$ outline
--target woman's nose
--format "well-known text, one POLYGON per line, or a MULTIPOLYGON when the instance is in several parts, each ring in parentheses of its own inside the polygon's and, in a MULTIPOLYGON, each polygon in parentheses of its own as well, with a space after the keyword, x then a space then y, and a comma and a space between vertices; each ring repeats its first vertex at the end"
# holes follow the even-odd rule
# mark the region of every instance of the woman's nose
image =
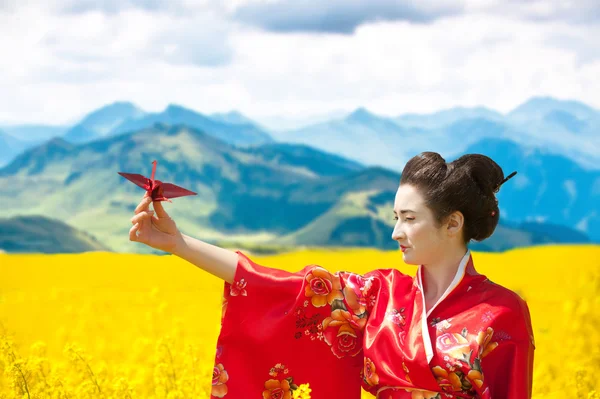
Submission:
POLYGON ((398 224, 397 224, 394 229, 392 233, 392 239, 397 241, 405 238, 405 235, 401 228, 400 228, 398 224))

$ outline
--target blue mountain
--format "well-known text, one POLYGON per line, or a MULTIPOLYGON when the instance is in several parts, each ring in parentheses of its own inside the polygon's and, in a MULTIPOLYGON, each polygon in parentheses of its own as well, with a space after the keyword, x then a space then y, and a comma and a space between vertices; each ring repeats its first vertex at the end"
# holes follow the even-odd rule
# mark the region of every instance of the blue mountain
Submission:
POLYGON ((26 148, 26 142, 20 140, 0 130, 0 167, 10 162, 14 156, 25 148, 26 148))
POLYGON ((54 137, 63 136, 70 126, 45 125, 37 124, 24 124, 18 125, 0 126, 0 129, 9 135, 28 145, 33 146, 44 142, 54 137))
POLYGON ((589 125, 588 121, 582 120, 571 114, 565 111, 559 110, 555 110, 546 114, 543 120, 546 124, 553 124, 562 128, 569 131, 576 133, 581 133, 585 132, 589 125))
POLYGON ((280 132, 277 136, 279 140, 291 143, 300 143, 315 147, 322 150, 355 160, 366 165, 382 166, 397 170, 403 161, 408 159, 408 152, 420 144, 425 144, 427 139, 421 130, 403 128, 390 119, 376 115, 361 107, 342 118, 307 126, 303 128, 280 132))
POLYGON ((516 170, 518 174, 504 184, 497 195, 501 212, 501 217, 510 222, 531 223, 539 222, 556 224, 569 227, 586 235, 596 242, 600 241, 600 171, 586 170, 568 158, 537 148, 527 148, 508 140, 494 139, 485 139, 468 147, 465 153, 480 153, 488 156, 499 164, 506 175, 516 170))
POLYGON ((144 117, 138 119, 126 121, 115 128, 110 132, 110 136, 139 130, 152 126, 157 123, 168 125, 183 125, 204 131, 207 134, 220 139, 228 143, 240 146, 244 146, 268 143, 274 141, 269 134, 252 124, 232 124, 211 119, 211 118, 202 114, 181 106, 171 104, 163 112, 146 114, 144 117))
POLYGON ((259 124, 237 111, 232 111, 225 113, 216 113, 210 114, 210 119, 220 122, 237 125, 250 125, 259 126, 259 124))
POLYGON ((554 111, 562 111, 568 113, 581 120, 588 120, 597 119, 600 115, 600 111, 578 101, 570 100, 561 100, 549 97, 534 97, 520 105, 506 115, 507 118, 515 122, 525 122, 535 120, 540 120, 545 119, 546 115, 554 111))
POLYGON ((54 137, 60 136, 66 131, 67 127, 43 125, 12 125, 10 126, 5 126, 0 129, 0 167, 8 164, 19 154, 31 148, 38 146, 54 137))
POLYGON ((546 149, 558 154, 566 156, 585 168, 590 169, 600 169, 600 111, 576 101, 564 100, 559 100, 547 97, 534 97, 516 108, 506 115, 505 122, 517 130, 525 133, 517 138, 520 142, 546 149))
POLYGON ((110 132, 126 121, 141 119, 146 113, 132 103, 128 102, 115 102, 92 112, 84 117, 80 122, 67 131, 63 139, 73 143, 85 143, 109 135, 110 132))
MULTIPOLYGON (((271 245, 332 245, 371 246, 390 249, 398 246, 391 239, 393 198, 400 177, 397 172, 381 167, 365 167, 357 162, 303 145, 271 143, 244 148, 236 147, 203 132, 186 126, 156 124, 152 127, 77 145, 58 138, 25 152, 0 171, 0 184, 11 189, 0 193, 0 202, 8 203, 7 216, 28 215, 38 213, 49 214, 72 225, 86 225, 86 229, 110 248, 121 250, 139 250, 126 239, 127 227, 121 226, 119 220, 128 219, 141 195, 141 189, 116 175, 117 171, 149 173, 152 159, 158 159, 160 179, 181 185, 200 194, 196 197, 178 200, 170 212, 184 231, 201 231, 203 236, 215 241, 239 240, 271 245), (39 202, 39 192, 44 194, 44 201, 39 202)), ((469 152, 487 152, 509 173, 514 166, 520 173, 500 190, 501 224, 492 238, 479 248, 487 250, 501 250, 540 243, 589 241, 588 234, 598 234, 596 195, 577 191, 586 189, 586 179, 579 185, 582 170, 567 159, 553 159, 505 140, 485 139, 468 148, 469 152), (548 171, 555 166, 568 170, 554 185, 548 183, 552 176, 548 171), (568 205, 559 207, 553 202, 554 196, 568 205), (567 203, 563 186, 574 203, 567 203), (537 202, 532 199, 532 193, 539 195, 537 202), (562 217, 560 226, 556 226, 558 217, 562 217)), ((583 173, 584 178, 598 179, 597 174, 583 173)))
POLYGON ((504 118, 499 112, 483 107, 475 107, 471 108, 463 107, 456 107, 439 111, 433 113, 421 114, 410 113, 401 115, 394 118, 395 122, 402 126, 409 127, 417 127, 425 129, 431 129, 442 128, 445 126, 450 125, 464 119, 486 119, 492 121, 500 121, 504 118))

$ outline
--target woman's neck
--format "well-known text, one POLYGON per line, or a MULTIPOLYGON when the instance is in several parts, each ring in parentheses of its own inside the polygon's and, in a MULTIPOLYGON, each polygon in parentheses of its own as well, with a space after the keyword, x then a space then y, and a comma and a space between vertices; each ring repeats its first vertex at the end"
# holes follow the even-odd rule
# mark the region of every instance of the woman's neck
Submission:
POLYGON ((449 254, 447 254, 438 262, 425 265, 422 265, 421 278, 422 278, 423 290, 426 302, 435 303, 445 292, 452 282, 456 274, 461 261, 467 252, 467 247, 458 247, 449 254))

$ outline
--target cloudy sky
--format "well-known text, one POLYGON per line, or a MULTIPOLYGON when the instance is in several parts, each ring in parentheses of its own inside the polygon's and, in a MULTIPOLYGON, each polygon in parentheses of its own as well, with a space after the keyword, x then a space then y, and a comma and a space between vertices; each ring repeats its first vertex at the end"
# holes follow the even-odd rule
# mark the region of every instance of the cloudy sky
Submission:
POLYGON ((72 123, 90 110, 115 101, 131 101, 147 111, 161 111, 168 103, 177 103, 204 113, 237 110, 260 121, 278 115, 292 118, 350 110, 363 106, 378 114, 394 116, 409 112, 428 112, 455 106, 486 106, 505 113, 534 95, 579 100, 600 109, 600 2, 596 0, 435 0, 425 1, 385 0, 163 0, 0 0, 0 123, 72 123))

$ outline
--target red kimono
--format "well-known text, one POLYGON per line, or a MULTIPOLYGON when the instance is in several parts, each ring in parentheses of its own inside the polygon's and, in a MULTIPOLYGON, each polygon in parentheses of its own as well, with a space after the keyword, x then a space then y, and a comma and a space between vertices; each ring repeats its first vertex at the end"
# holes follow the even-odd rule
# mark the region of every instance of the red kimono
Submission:
POLYGON ((379 398, 389 399, 442 398, 522 399, 531 397, 534 350, 534 341, 528 306, 516 293, 492 282, 474 269, 471 253, 467 249, 453 281, 439 301, 425 314, 421 265, 414 278, 395 269, 377 269, 362 275, 349 272, 332 273, 317 265, 309 265, 294 273, 259 265, 237 250, 239 260, 233 284, 225 282, 221 324, 213 374, 211 398, 241 399, 248 398, 289 399, 300 384, 310 384, 312 399, 360 399, 361 387, 379 398))

